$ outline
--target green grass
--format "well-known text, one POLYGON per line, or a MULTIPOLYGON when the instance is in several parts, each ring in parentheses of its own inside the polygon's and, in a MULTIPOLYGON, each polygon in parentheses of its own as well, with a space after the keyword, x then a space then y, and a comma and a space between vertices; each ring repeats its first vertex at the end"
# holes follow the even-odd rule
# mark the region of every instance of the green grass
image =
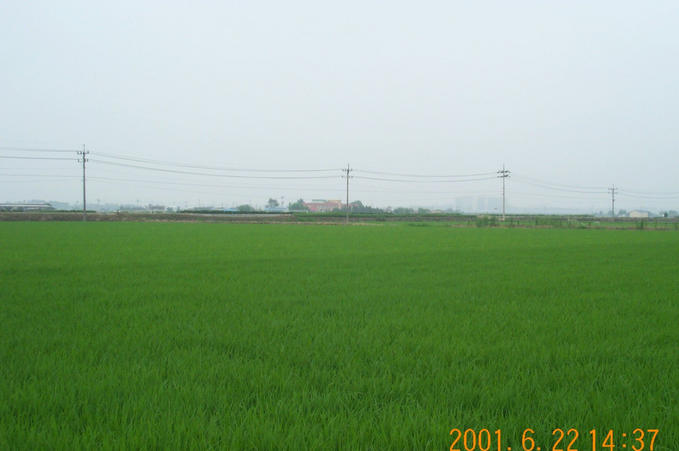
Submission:
POLYGON ((678 449, 679 429, 679 233, 672 232, 584 230, 409 227, 405 225, 327 226, 117 223, 0 223, 0 449, 185 448, 278 449, 449 449, 451 428, 502 429, 503 445, 519 449, 522 430, 532 427, 541 449, 546 449, 556 427, 580 429, 579 451, 590 450, 587 431, 615 429, 617 447, 636 428, 659 428, 655 450, 678 449))

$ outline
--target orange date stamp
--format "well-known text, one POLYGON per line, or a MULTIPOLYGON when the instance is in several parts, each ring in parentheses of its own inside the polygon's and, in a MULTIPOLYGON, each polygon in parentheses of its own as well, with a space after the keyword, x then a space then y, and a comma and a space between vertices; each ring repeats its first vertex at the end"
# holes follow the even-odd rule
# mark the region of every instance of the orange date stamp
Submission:
POLYGON ((453 428, 449 434, 452 440, 449 451, 611 451, 615 450, 648 451, 654 451, 655 442, 660 429, 648 429, 636 428, 630 431, 609 429, 605 430, 592 429, 583 433, 575 428, 556 428, 551 431, 551 439, 546 443, 538 443, 535 429, 525 428, 521 434, 514 437, 508 437, 503 434, 501 429, 491 430, 486 428, 478 430, 453 428), (514 448, 508 443, 514 443, 514 448))

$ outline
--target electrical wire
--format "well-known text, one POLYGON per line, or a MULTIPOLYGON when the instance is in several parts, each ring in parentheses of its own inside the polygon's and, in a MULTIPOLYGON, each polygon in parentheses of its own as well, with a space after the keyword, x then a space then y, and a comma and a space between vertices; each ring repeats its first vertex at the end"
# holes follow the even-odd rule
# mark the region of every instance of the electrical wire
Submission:
POLYGON ((493 180, 497 177, 490 177, 470 179, 454 180, 412 180, 400 179, 382 178, 362 176, 353 176, 353 178, 366 180, 381 181, 393 182, 406 183, 454 183, 471 182, 489 180, 493 180))
POLYGON ((110 182, 119 182, 140 183, 166 185, 188 186, 207 187, 234 189, 254 189, 277 190, 318 190, 344 192, 344 189, 329 189, 325 187, 290 187, 254 186, 246 186, 226 185, 214 184, 192 183, 151 180, 129 179, 114 178, 110 177, 89 176, 87 180, 110 182))
POLYGON ((516 181, 541 188, 558 191, 578 193, 589 194, 598 194, 605 193, 605 191, 587 190, 575 189, 563 188, 555 186, 546 185, 544 184, 531 182, 526 180, 516 179, 514 180, 516 181))
MULTIPOLYGON (((44 179, 26 179, 24 180, 12 180, 12 184, 19 183, 34 183, 44 181, 44 179)), ((61 179, 52 180, 51 182, 55 183, 66 182, 72 182, 75 180, 71 179, 59 178, 61 179)), ((78 177, 73 177, 76 178, 80 178, 78 177)))
POLYGON ((679 193, 672 195, 656 196, 644 195, 640 195, 630 194, 624 191, 619 191, 617 196, 624 197, 637 198, 641 199, 658 200, 666 200, 679 199, 679 193))
POLYGON ((546 181, 514 173, 511 177, 518 180, 523 180, 528 182, 532 182, 537 184, 565 188, 583 190, 607 190, 608 187, 602 186, 583 186, 563 184, 546 181))
POLYGON ((397 173, 378 171, 367 170, 357 169, 353 170, 358 173, 362 173, 380 175, 397 176, 402 177, 425 178, 454 178, 477 177, 491 175, 495 175, 495 172, 476 173, 470 174, 444 175, 418 174, 397 173))
POLYGON ((80 149, 63 149, 41 148, 35 148, 13 147, 0 147, 0 150, 5 151, 13 151, 36 152, 40 152, 63 153, 72 153, 80 151, 80 149))
MULTIPOLYGON (((240 168, 200 165, 142 158, 106 152, 92 152, 88 161, 98 164, 166 173, 187 175, 250 180, 337 180, 341 175, 320 175, 322 173, 346 171, 342 168, 314 169, 268 169, 240 168), (201 169, 209 171, 256 173, 318 173, 319 175, 259 175, 215 173, 176 169, 171 168, 201 169)), ((378 176, 356 175, 350 176, 358 181, 363 180, 379 182, 388 182, 412 184, 477 182, 498 179, 496 172, 484 172, 465 174, 450 174, 446 175, 406 173, 353 169, 358 174, 370 174, 378 176)), ((609 187, 599 186, 581 186, 557 183, 517 174, 512 174, 513 181, 547 190, 586 195, 608 195, 609 187)), ((236 189, 321 190, 337 192, 344 191, 337 189, 319 188, 239 186, 192 183, 90 176, 91 180, 173 185, 199 186, 236 189)), ((670 200, 679 198, 679 192, 642 192, 619 190, 618 196, 628 198, 670 200)), ((67 153, 82 152, 76 149, 38 148, 0 146, 0 150, 24 152, 67 153)), ((42 156, 0 155, 0 159, 79 161, 75 158, 42 156)), ((13 174, 5 173, 0 175, 7 177, 81 178, 79 176, 43 174, 13 174)), ((354 187, 354 192, 396 194, 400 192, 391 190, 380 190, 378 186, 370 186, 373 190, 354 187)), ((555 197, 578 199, 576 196, 531 194, 516 192, 516 196, 555 197)), ((480 194, 457 193, 445 191, 428 191, 421 194, 438 194, 455 196, 480 194)), ((408 191, 400 193, 419 195, 408 191)))
POLYGON ((462 192, 446 190, 447 191, 409 191, 399 190, 379 189, 375 189, 372 187, 365 188, 354 185, 352 192, 355 193, 375 193, 392 194, 407 195, 411 194, 424 195, 430 195, 428 194, 439 195, 464 196, 485 196, 498 194, 494 191, 472 192, 462 192))
POLYGON ((204 173, 171 169, 158 168, 106 161, 97 159, 90 159, 90 161, 108 165, 141 169, 158 172, 172 173, 215 177, 226 178, 253 179, 286 179, 290 180, 313 179, 335 179, 339 178, 339 175, 333 176, 257 176, 243 175, 221 174, 204 173))
POLYGON ((512 195, 519 197, 536 197, 548 199, 553 198, 571 199, 584 201, 587 200, 605 200, 608 195, 605 193, 599 193, 600 199, 595 196, 587 195, 589 196, 573 196, 558 194, 549 194, 529 193, 513 191, 512 195))
POLYGON ((625 190, 622 189, 618 191, 624 193, 626 193, 631 195, 650 196, 674 196, 679 195, 679 192, 641 192, 625 190))
POLYGON ((0 156, 0 159, 9 159, 32 160, 59 160, 76 161, 78 160, 74 158, 58 157, 40 157, 20 156, 0 156))
POLYGON ((41 174, 14 174, 0 173, 0 176, 5 177, 38 177, 61 178, 82 178, 81 176, 75 175, 63 175, 41 174))
POLYGON ((119 155, 101 152, 93 152, 92 154, 103 158, 114 159, 167 166, 195 169, 202 169, 219 171, 242 172, 254 172, 277 173, 294 173, 317 172, 332 172, 339 171, 342 170, 338 168, 324 169, 265 169, 239 168, 212 166, 194 165, 194 164, 170 162, 169 161, 148 159, 142 158, 119 155))

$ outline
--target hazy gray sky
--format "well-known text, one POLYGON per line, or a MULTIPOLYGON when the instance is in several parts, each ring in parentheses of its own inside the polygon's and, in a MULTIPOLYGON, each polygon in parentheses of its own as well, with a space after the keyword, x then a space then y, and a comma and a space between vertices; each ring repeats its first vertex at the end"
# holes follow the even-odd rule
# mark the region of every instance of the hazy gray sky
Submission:
MULTIPOLYGON (((497 171, 504 162, 514 174, 509 187, 511 206, 540 206, 606 210, 610 204, 605 189, 612 183, 629 192, 676 193, 673 199, 661 200, 620 195, 617 207, 679 208, 678 148, 679 136, 679 2, 579 1, 372 2, 364 1, 210 2, 144 1, 91 2, 10 0, 0 3, 0 146, 78 148, 84 143, 92 151, 87 195, 91 201, 230 205, 245 202, 264 204, 268 198, 343 198, 343 179, 299 180, 231 179, 158 172, 96 163, 98 152, 210 166, 269 169, 339 168, 349 163, 357 169, 416 174, 462 174, 497 171), (522 176, 568 186, 566 192, 528 184, 522 176), (576 187, 603 187, 602 194, 578 193, 576 187)), ((0 200, 53 199, 73 202, 80 199, 80 183, 77 178, 43 176, 79 176, 77 162, 0 159, 0 200)), ((499 195, 499 180, 462 183, 403 183, 352 179, 352 197, 374 205, 408 205, 455 206, 455 197, 499 195)), ((2 150, 0 155, 39 155, 2 150)))

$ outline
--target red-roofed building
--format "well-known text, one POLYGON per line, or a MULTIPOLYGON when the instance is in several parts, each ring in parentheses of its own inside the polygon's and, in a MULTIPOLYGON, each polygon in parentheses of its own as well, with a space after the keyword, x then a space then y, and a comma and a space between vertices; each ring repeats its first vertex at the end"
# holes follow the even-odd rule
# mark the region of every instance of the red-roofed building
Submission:
POLYGON ((343 210, 343 203, 339 200, 329 200, 315 199, 310 202, 304 202, 311 212, 331 212, 335 210, 343 210))

